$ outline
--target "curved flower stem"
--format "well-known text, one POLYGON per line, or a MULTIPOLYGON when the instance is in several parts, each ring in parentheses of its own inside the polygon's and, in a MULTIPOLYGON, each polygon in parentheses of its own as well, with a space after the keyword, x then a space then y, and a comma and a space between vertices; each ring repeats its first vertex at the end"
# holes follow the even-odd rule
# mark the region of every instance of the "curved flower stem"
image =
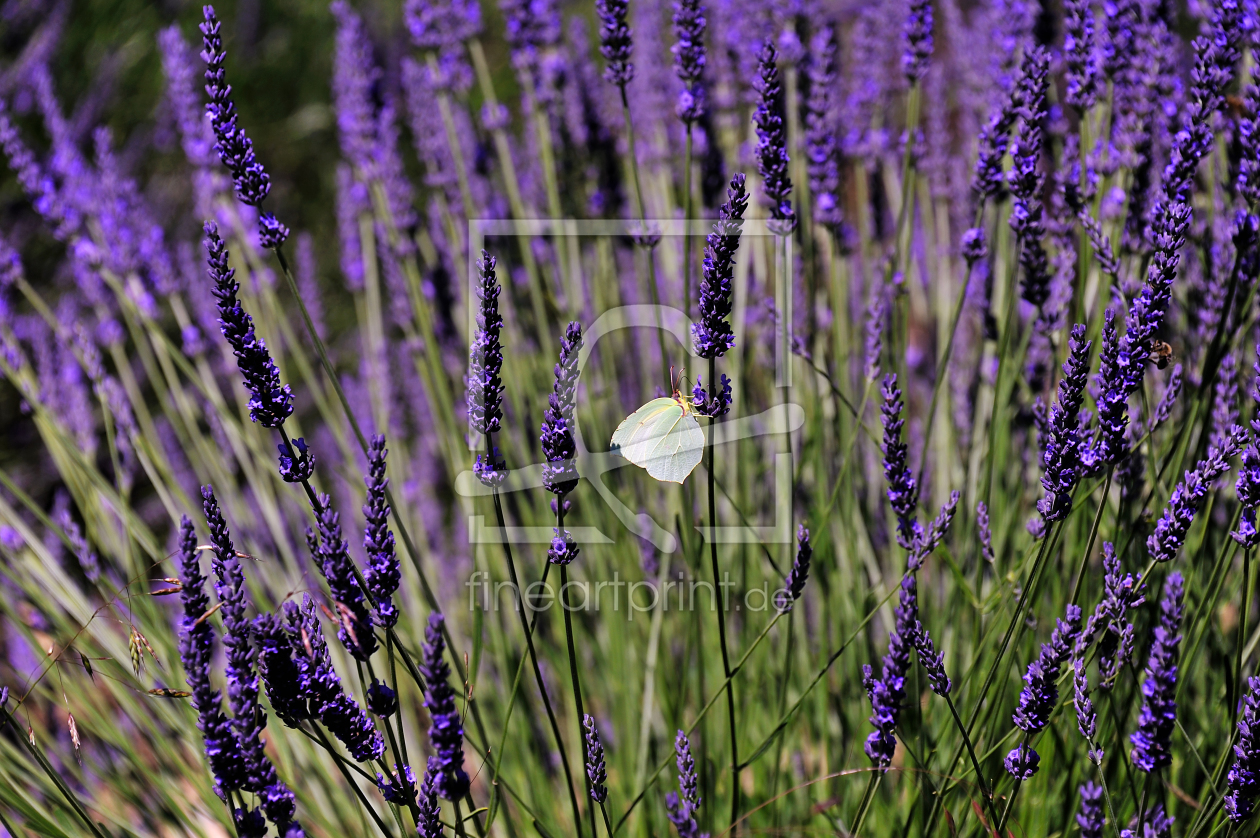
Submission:
MULTIPOLYGON (((584 743, 583 727, 584 711, 575 646, 573 636, 572 621, 569 594, 567 588, 568 582, 567 565, 560 565, 561 591, 561 605, 565 625, 566 641, 572 688, 575 705, 578 730, 578 741, 584 743)), ((558 495, 557 500, 557 528, 563 538, 563 495, 558 495)), ((594 806, 588 805, 587 809, 589 817, 592 838, 597 834, 594 806)), ((590 800, 591 791, 589 775, 583 770, 586 799, 590 800)))
POLYGON ((392 838, 392 834, 386 825, 369 802, 351 775, 342 757, 337 753, 318 723, 313 723, 312 727, 322 747, 329 752, 338 768, 364 808, 386 838, 392 838))
POLYGON ((854 826, 850 834, 853 838, 857 838, 868 814, 876 792, 887 769, 876 768, 872 774, 860 804, 859 809, 854 821, 854 826))
MULTIPOLYGON (((739 767, 733 678, 726 634, 724 591, 721 581, 716 542, 714 538, 717 528, 713 433, 714 425, 711 421, 706 441, 708 496, 709 541, 711 565, 715 588, 714 598, 718 605, 718 628, 727 699, 731 756, 732 797, 730 826, 734 827, 738 819, 739 805, 739 767)), ((708 359, 709 388, 715 388, 716 357, 708 359)))
POLYGON ((955 723, 960 733, 976 774, 977 783, 989 814, 991 823, 996 824, 998 820, 992 795, 986 787, 984 777, 974 751, 970 737, 958 713, 951 696, 947 693, 944 697, 955 723))

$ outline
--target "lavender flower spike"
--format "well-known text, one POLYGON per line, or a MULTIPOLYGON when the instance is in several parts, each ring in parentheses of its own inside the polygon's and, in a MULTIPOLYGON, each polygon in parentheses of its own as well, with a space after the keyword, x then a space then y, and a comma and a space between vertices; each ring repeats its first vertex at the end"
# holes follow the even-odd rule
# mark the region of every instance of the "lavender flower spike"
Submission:
POLYGON ((298 671, 298 683, 301 694, 309 703, 310 710, 347 749, 356 761, 365 762, 379 759, 384 752, 384 740, 367 715, 352 697, 346 693, 333 667, 329 651, 310 596, 304 595, 301 606, 291 600, 284 604, 284 617, 292 637, 294 658, 298 671))
POLYGON ((883 466, 888 486, 887 495, 897 517, 897 539, 900 546, 908 550, 912 549, 922 532, 922 528, 917 519, 918 486, 909 466, 907 447, 901 438, 903 426, 901 392, 897 387, 897 378, 895 374, 888 374, 882 383, 883 399, 881 410, 883 425, 883 466))
POLYGON ((232 348, 245 384, 251 395, 249 403, 251 420, 270 428, 279 428, 292 411, 292 392, 289 385, 281 385, 279 374, 265 342, 256 336, 252 319, 243 309, 236 295, 240 285, 234 280, 234 269, 229 267, 226 247, 214 222, 206 222, 204 227, 208 257, 208 273, 214 284, 212 290, 220 316, 219 322, 223 334, 232 348))
POLYGON ((791 610, 796 600, 800 598, 808 578, 812 554, 812 549, 809 530, 802 524, 798 528, 797 540, 798 548, 794 562, 785 580, 782 591, 785 595, 780 602, 780 610, 785 611, 791 610))
POLYGON ((263 717, 258 704, 259 682, 255 668, 256 656, 250 622, 245 615, 247 604, 244 589, 244 578, 231 537, 211 486, 202 486, 203 509, 207 519, 213 551, 212 562, 216 575, 215 589, 220 602, 224 626, 224 644, 227 662, 228 701, 234 716, 231 723, 246 780, 244 789, 260 795, 262 808, 271 822, 281 827, 282 834, 293 820, 296 806, 294 794, 278 777, 260 738, 263 717))
POLYGON ((688 125, 699 119, 705 112, 705 97, 702 79, 706 63, 704 39, 707 25, 705 9, 700 0, 675 0, 673 14, 673 27, 676 40, 670 51, 674 54, 674 68, 676 76, 682 81, 684 89, 679 95, 675 110, 679 118, 688 125))
POLYGON ((449 684, 450 669, 444 658, 446 646, 443 636, 444 618, 439 612, 430 616, 426 631, 420 670, 427 687, 424 703, 429 712, 431 722, 429 730, 430 742, 437 753, 438 769, 435 785, 438 795, 449 800, 461 799, 467 793, 470 780, 463 767, 463 730, 461 716, 455 704, 455 695, 449 684))
POLYGON ((586 713, 583 718, 583 722, 586 757, 586 769, 590 785, 590 798, 597 803, 603 803, 607 800, 606 769, 604 751, 593 717, 586 713))
POLYGON ((1198 463, 1194 470, 1185 472, 1183 481, 1177 484, 1154 531, 1147 539, 1147 547, 1151 558, 1158 562, 1167 562, 1175 558, 1184 542, 1189 529, 1199 508, 1209 492, 1212 482, 1229 468, 1229 463, 1246 441, 1246 435, 1241 427, 1235 426, 1220 448, 1209 449, 1207 457, 1198 463))
POLYGON ((596 0, 596 12, 600 22, 600 52, 607 63, 603 74, 605 79, 623 90, 633 80, 635 73, 634 65, 630 61, 633 45, 632 32, 627 22, 628 8, 628 0, 596 0))
MULTIPOLYGON (((200 26, 203 38, 203 49, 201 56, 206 65, 205 88, 210 99, 207 110, 216 139, 214 149, 225 167, 231 171, 237 196, 245 203, 259 208, 270 191, 270 179, 254 153, 252 142, 237 124, 237 114, 223 65, 226 56, 220 34, 221 25, 211 4, 203 7, 204 22, 200 26)), ((287 238, 288 231, 271 213, 263 212, 259 216, 260 233, 265 247, 276 248, 287 238)))
POLYGON ((921 664, 927 673, 930 689, 939 696, 943 697, 949 694, 952 688, 952 683, 945 671, 942 653, 936 651, 933 643, 926 629, 916 621, 914 636, 915 647, 921 664))
POLYGON ((766 39, 760 54, 756 84, 759 94, 758 104, 753 116, 758 138, 755 150, 771 217, 766 225, 778 236, 787 236, 795 229, 797 221, 791 202, 792 184, 790 177, 785 118, 785 103, 777 66, 777 53, 772 39, 766 39))
POLYGON ((976 518, 981 551, 981 555, 988 564, 993 564, 995 560, 995 555, 992 544, 992 536, 987 506, 981 501, 977 503, 976 518))
POLYGON ((362 573, 372 600, 377 623, 387 628, 397 624, 399 613, 391 598, 401 583, 401 570, 396 553, 394 535, 388 527, 388 520, 391 510, 386 494, 389 481, 385 474, 387 452, 384 435, 376 435, 369 440, 368 474, 365 480, 367 487, 367 502, 363 507, 366 524, 364 538, 364 546, 367 556, 367 566, 362 573))
MULTIPOLYGON (((504 387, 501 377, 503 358, 500 337, 503 321, 498 309, 498 300, 501 290, 495 273, 496 259, 483 250, 477 264, 479 279, 476 290, 480 301, 480 309, 470 355, 468 386, 466 397, 470 431, 490 436, 500 430, 504 387)), ((492 449, 483 457, 479 456, 473 469, 484 485, 493 486, 501 482, 505 475, 500 465, 497 451, 492 449)))
POLYGON ((354 564, 342 535, 338 513, 332 509, 329 495, 318 495, 314 507, 317 523, 317 533, 308 529, 308 540, 332 595, 340 624, 338 636, 345 648, 358 660, 367 661, 377 648, 377 640, 373 628, 369 607, 355 573, 354 564))
POLYGON ((1089 684, 1083 654, 1074 654, 1071 662, 1074 675, 1074 706, 1077 716, 1079 733, 1089 741, 1093 742, 1096 732, 1097 713, 1089 696, 1089 684))
POLYGON ((701 802, 698 787, 698 780, 688 738, 683 731, 678 730, 675 742, 676 760, 678 771, 679 793, 668 792, 665 799, 668 818, 677 830, 680 838, 700 838, 699 827, 695 816, 701 802))
POLYGON ((197 725, 203 736, 207 758, 216 781, 215 792, 225 799, 228 792, 241 788, 246 782, 242 757, 233 738, 228 719, 223 711, 220 691, 213 688, 210 679, 214 641, 213 625, 202 617, 209 612, 210 602, 205 590, 205 576, 201 573, 196 538, 193 526, 187 517, 182 517, 180 527, 180 560, 181 596, 184 612, 181 622, 179 644, 181 660, 192 697, 192 704, 198 714, 197 725))
POLYGON ((903 32, 903 38, 905 45, 901 60, 904 75, 912 84, 920 82, 927 75, 930 59, 933 49, 933 12, 931 0, 911 0, 908 15, 903 32))
POLYGON ((1081 445, 1079 417, 1089 370, 1089 354, 1092 342, 1085 339, 1085 325, 1078 324, 1073 327, 1069 341, 1070 355, 1063 365, 1063 377, 1058 384, 1058 402, 1051 407, 1049 419, 1049 434, 1043 458, 1044 470, 1042 483, 1047 495, 1037 504, 1043 520, 1048 523, 1061 520, 1070 512, 1072 503, 1071 494, 1079 478, 1081 445))
POLYGON ((1133 746, 1132 757, 1134 765, 1149 773, 1171 764, 1170 740, 1176 717, 1176 701, 1177 654, 1181 636, 1179 632, 1182 616, 1183 582, 1181 574, 1174 572, 1167 579, 1164 596, 1160 604, 1160 620, 1154 631, 1154 637, 1142 687, 1143 701, 1137 729, 1130 737, 1133 746))
POLYGON ((253 631, 259 647, 259 668, 272 708, 283 723, 292 728, 299 727, 302 721, 314 718, 308 699, 300 690, 300 670, 293 658, 294 650, 292 637, 282 618, 275 614, 265 613, 257 616, 253 622, 253 631))
POLYGON ((839 239, 843 237, 843 217, 839 149, 834 122, 833 94, 836 83, 835 57, 837 49, 834 27, 824 24, 811 37, 804 77, 808 91, 804 108, 804 135, 810 193, 814 201, 814 217, 817 222, 830 228, 839 239))
POLYGON ((1248 689, 1238 723, 1239 737, 1234 746, 1234 762, 1230 769, 1227 779, 1229 789, 1224 799, 1224 808, 1229 819, 1236 824, 1242 823, 1253 814, 1255 802, 1260 795, 1260 676, 1253 676, 1248 679, 1248 689))
POLYGON ((1081 113, 1089 110, 1096 101, 1099 84, 1099 68, 1095 53, 1095 23, 1092 3, 1087 0, 1064 0, 1064 38, 1063 55, 1066 65, 1066 101, 1081 113))
POLYGON ((540 431, 541 446, 547 462, 543 467, 543 486, 555 495, 566 495, 576 487, 579 477, 576 467, 576 446, 573 429, 576 418, 576 387, 579 371, 577 367, 578 356, 582 346, 582 331, 580 323, 573 321, 568 325, 565 336, 560 341, 559 361, 555 367, 555 379, 540 431))
POLYGON ((417 833, 420 838, 442 838, 443 832, 437 789, 441 772, 440 761, 437 757, 429 756, 427 763, 427 768, 419 789, 418 802, 417 833))
POLYGON ((1257 449, 1256 443, 1252 440, 1243 451, 1239 473, 1235 486, 1235 493, 1242 510, 1238 529, 1229 534, 1246 550, 1254 549, 1260 541, 1260 533, 1257 529, 1256 512, 1260 502, 1260 453, 1257 449))
POLYGON ((895 731, 905 701, 905 678, 910 665, 909 649, 915 645, 915 633, 918 625, 917 586, 914 575, 907 572, 902 579, 898 606, 894 609, 895 625, 889 636, 888 649, 881 663, 881 675, 876 678, 870 665, 863 666, 863 686, 872 705, 871 725, 875 728, 868 736, 864 746, 866 755, 880 767, 887 767, 891 762, 896 746, 895 731))
POLYGON ((1080 786, 1081 808, 1076 817, 1077 824, 1081 827, 1081 838, 1103 838, 1106 821, 1104 807, 1103 788, 1093 782, 1088 782, 1080 786))
POLYGON ((691 326, 696 353, 705 358, 720 357, 735 346, 735 338, 729 320, 732 309, 732 282, 734 274, 734 256, 738 247, 748 201, 744 174, 736 173, 731 179, 727 200, 719 210, 719 218, 707 238, 702 277, 699 288, 700 321, 691 326))
MULTIPOLYGON (((1029 664, 1023 679, 1025 683, 1012 721, 1028 735, 1044 728, 1057 702, 1058 695, 1057 680, 1061 666, 1068 658, 1081 630, 1081 609, 1069 603, 1064 618, 1059 620, 1049 642, 1042 645, 1038 659, 1029 664)), ((1022 743, 1018 747, 1009 752, 1004 761, 1007 772, 1018 779, 1027 780, 1036 773, 1039 757, 1033 749, 1022 743)))

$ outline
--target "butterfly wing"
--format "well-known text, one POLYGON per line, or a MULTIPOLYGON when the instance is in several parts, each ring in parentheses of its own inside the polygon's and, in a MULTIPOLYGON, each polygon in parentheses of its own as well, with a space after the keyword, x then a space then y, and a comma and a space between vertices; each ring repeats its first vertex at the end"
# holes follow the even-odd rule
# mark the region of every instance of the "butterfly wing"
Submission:
POLYGON ((704 436, 697 421, 675 398, 659 398, 646 403, 620 424, 612 438, 613 449, 635 464, 646 469, 651 477, 661 481, 681 483, 700 462, 703 454, 704 436))

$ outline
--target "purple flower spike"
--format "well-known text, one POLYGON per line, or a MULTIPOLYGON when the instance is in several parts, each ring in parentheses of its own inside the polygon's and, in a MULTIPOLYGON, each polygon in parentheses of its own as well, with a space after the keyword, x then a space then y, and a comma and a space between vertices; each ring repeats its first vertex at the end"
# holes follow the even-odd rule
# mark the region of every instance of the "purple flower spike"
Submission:
POLYGON ((787 146, 784 94, 780 84, 776 50, 772 39, 766 39, 760 54, 756 86, 759 93, 758 105, 752 118, 759 138, 755 149, 758 162, 758 170, 762 178, 771 217, 767 225, 775 235, 787 236, 795 229, 797 221, 791 202, 792 184, 789 174, 789 160, 787 146))
POLYGON ((294 659, 298 669, 298 683, 302 695, 309 703, 310 710, 320 721, 346 748, 357 762, 378 760, 385 751, 384 740, 370 718, 350 695, 346 693, 336 672, 333 668, 330 654, 310 596, 304 594, 301 606, 290 600, 284 604, 283 611, 293 645, 294 659))
POLYGON ((417 794, 415 775, 411 767, 406 765, 400 767, 396 765, 388 778, 377 772, 377 786, 386 801, 402 805, 411 806, 416 802, 417 794))
POLYGON ((301 483, 309 480, 314 473, 315 458, 313 453, 306 444, 304 438, 290 440, 291 448, 283 444, 278 444, 277 448, 279 452, 279 473, 284 481, 290 483, 301 483))
POLYGON ((317 562, 329 586, 340 625, 338 636, 345 648, 358 660, 367 661, 377 648, 377 640, 373 628, 370 609, 355 574, 353 560, 348 553, 348 546, 342 536, 338 513, 332 509, 329 495, 318 495, 314 509, 317 521, 317 532, 308 529, 307 536, 317 562))
POLYGON ((1079 791, 1081 802, 1080 812, 1076 815, 1076 820, 1081 829, 1081 838, 1103 838, 1106 821, 1104 807, 1104 794, 1102 786, 1088 782, 1080 786, 1079 791))
POLYGON ((732 177, 728 193, 728 199, 719 210, 719 217, 706 239, 703 273, 699 288, 700 321, 691 326, 696 353, 705 358, 720 357, 735 346, 735 338, 729 320, 732 309, 732 282, 734 274, 734 256, 739 244, 748 197, 745 187, 745 175, 737 173, 732 177))
POLYGON ((590 786, 590 798, 597 803, 603 803, 607 800, 606 771, 604 751, 593 717, 586 713, 583 718, 583 723, 586 758, 586 770, 590 786))
POLYGON ((921 535, 922 528, 917 519, 918 486, 908 462, 908 450, 902 439, 903 426, 901 392, 897 387, 897 378, 895 374, 888 374, 882 383, 883 399, 881 410, 883 425, 883 466, 888 485, 887 496, 897 517, 897 543, 904 549, 911 550, 921 535))
MULTIPOLYGON (((203 49, 201 56, 206 65, 205 76, 205 88, 210 100, 207 111, 215 137, 214 149, 224 166, 231 172, 236 193, 240 201, 258 208, 270 191, 270 179, 256 157, 251 140, 237 124, 237 114, 223 65, 226 56, 220 34, 221 24, 212 5, 205 5, 203 9, 204 22, 200 26, 203 38, 203 49)), ((259 220, 261 241, 264 247, 278 248, 288 235, 288 229, 269 213, 260 213, 259 220)))
POLYGON ((786 596, 780 604, 780 610, 787 611, 792 609, 794 602, 800 598, 808 578, 812 554, 812 549, 809 530, 802 524, 798 528, 797 538, 798 548, 794 562, 785 580, 783 587, 786 596))
POLYGON ((705 9, 700 0, 676 0, 673 7, 673 24, 675 43, 671 48, 674 58, 675 75, 682 81, 684 88, 679 96, 675 112, 684 123, 693 123, 705 114, 705 92, 702 79, 706 64, 706 55, 704 41, 707 24, 705 9))
POLYGON ((495 273, 496 259, 483 250, 477 265, 479 279, 476 289, 480 304, 476 330, 470 355, 469 383, 467 394, 467 405, 471 430, 484 435, 499 432, 502 415, 502 398, 504 387, 501 377, 503 358, 500 337, 503 321, 498 310, 498 300, 501 290, 495 273))
POLYGON ((1063 55, 1066 65, 1066 101, 1081 113, 1089 110, 1097 100, 1099 67, 1095 54, 1095 22, 1092 4, 1089 0, 1064 0, 1064 38, 1063 55))
POLYGON ((1248 679, 1248 691, 1244 701, 1238 724, 1239 737, 1233 748, 1235 758, 1227 779, 1229 789, 1224 799, 1224 808, 1229 819, 1236 824, 1242 823, 1253 814, 1255 802, 1260 795, 1260 676, 1253 676, 1248 679))
POLYGON ((627 22, 628 8, 628 0, 596 0, 596 12, 600 22, 600 52, 607 63, 604 73, 605 80, 623 89, 635 77, 635 67, 630 61, 633 48, 632 32, 627 22))
MULTIPOLYGON (((1028 735, 1045 728, 1058 699, 1057 680, 1061 666, 1068 659, 1081 631, 1081 609, 1069 603, 1064 618, 1059 620, 1049 642, 1042 645, 1038 658, 1030 663, 1023 678, 1025 686, 1021 692, 1018 706, 1013 718, 1014 723, 1028 735)), ((1022 744, 1007 755, 1005 763, 1008 772, 1019 779, 1028 779, 1036 772, 1039 759, 1033 750, 1022 744)))
POLYGON ((1182 616, 1183 582, 1181 574, 1174 572, 1167 579, 1164 596, 1160 604, 1160 620, 1154 631, 1154 638, 1145 672, 1146 676, 1142 686, 1143 701, 1137 728, 1130 738, 1133 745, 1132 757, 1134 765, 1149 773, 1171 764, 1171 736, 1176 720, 1176 692, 1178 648, 1181 638, 1179 633, 1182 616))
POLYGON ((404 20, 413 43, 417 48, 448 53, 459 48, 462 43, 478 35, 482 28, 480 3, 464 0, 405 0, 403 7, 404 20))
POLYGON ((883 769, 891 763, 896 747, 895 731, 905 700, 905 678, 910 665, 909 649, 915 646, 918 622, 917 585, 914 575, 907 572, 902 579, 898 606, 894 609, 895 625, 889 636, 888 650, 882 660, 880 677, 876 678, 870 665, 863 666, 863 685, 872 705, 871 723, 875 729, 868 736, 863 748, 869 758, 883 769))
POLYGON ((208 255, 208 273, 214 284, 212 292, 216 300, 221 330, 233 350, 240 371, 251 396, 249 403, 251 420, 269 428, 278 428, 292 412, 292 392, 290 386, 281 384, 278 370, 264 341, 255 334, 252 318, 243 309, 237 297, 239 285, 234 278, 234 270, 229 266, 227 249, 214 222, 206 222, 204 229, 206 236, 205 244, 208 255))
POLYGON ((446 646, 443 636, 444 618, 439 612, 430 616, 426 631, 420 670, 427 687, 424 703, 430 714, 429 736, 438 760, 435 787, 438 794, 448 800, 462 799, 469 789, 469 778, 463 767, 463 730, 461 717, 455 703, 455 694, 449 685, 450 669, 444 658, 446 646))
POLYGON ((253 622, 253 630, 259 646, 259 668, 273 710, 285 725, 295 728, 303 721, 314 718, 309 702, 301 690, 299 667, 294 660, 293 638, 288 628, 278 615, 268 613, 257 616, 253 622))
POLYGON ((933 643, 926 629, 917 620, 914 633, 915 646, 920 662, 927 674, 931 690, 939 696, 944 697, 948 695, 952 688, 952 683, 945 671, 942 653, 936 651, 933 643))
POLYGON ((367 503, 362 507, 366 522, 364 541, 367 563, 363 575, 372 600, 376 621, 382 626, 388 628, 397 624, 399 613, 391 598, 401 583, 401 570, 396 553, 394 535, 387 525, 391 510, 386 494, 389 481, 385 474, 387 452, 384 435, 376 435, 369 440, 368 474, 365 479, 367 486, 367 503))
POLYGON ((834 28, 825 24, 812 36, 803 76, 808 90, 804 108, 804 134, 810 190, 814 203, 814 219, 834 231, 838 237, 843 236, 843 217, 841 187, 840 148, 834 125, 835 111, 833 96, 836 80, 835 56, 837 51, 834 28))
POLYGON ((903 31, 904 49, 901 60, 903 72, 907 80, 913 83, 921 82, 928 72, 929 62, 933 49, 933 12, 931 0, 911 0, 907 19, 903 31))
POLYGON ((418 801, 417 833, 420 838, 442 838, 443 828, 440 818, 440 807, 437 789, 441 772, 441 761, 436 757, 432 756, 428 758, 426 771, 419 790, 418 801))
POLYGON ((1257 529, 1256 509, 1260 504, 1260 454, 1255 443, 1251 442, 1243 451, 1241 465, 1235 487, 1236 496, 1243 509, 1238 529, 1229 534, 1245 549, 1253 549, 1260 541, 1260 533, 1257 529))
POLYGON ((1077 715, 1078 729, 1083 737, 1091 743, 1096 735, 1097 714, 1089 695, 1089 684, 1083 657, 1074 655, 1072 662, 1074 677, 1074 707, 1077 715))
POLYGON ((1049 58, 1044 49, 1032 47, 1025 54, 1023 75, 1018 89, 1020 128, 1012 153, 1014 168, 1009 179, 1013 201, 1010 224, 1019 241, 1019 261, 1023 272, 1020 297, 1032 305, 1041 309, 1049 299, 1049 277, 1048 259, 1043 243, 1046 233, 1041 195, 1045 177, 1038 170, 1043 148, 1043 124, 1047 115, 1046 95, 1048 86, 1049 58))
POLYGON ((992 544, 992 537, 987 506, 980 500, 976 508, 978 534, 981 550, 981 556, 990 564, 994 564, 995 556, 992 544))
POLYGON ((210 673, 214 651, 214 628, 204 617, 210 610, 209 598, 205 591, 205 576, 201 573, 195 533, 189 518, 183 517, 180 526, 180 561, 181 597, 184 613, 181 622, 179 643, 181 660, 192 697, 192 704, 198 715, 197 725, 203 736, 207 758, 216 781, 216 793, 222 797, 244 785, 245 780, 242 756, 234 741, 228 720, 222 708, 221 692, 211 685, 210 673))
POLYGON ((1207 457, 1196 465, 1196 469, 1185 472, 1183 481, 1177 484, 1154 531, 1147 539, 1147 547, 1151 558, 1158 562, 1167 562, 1175 558, 1184 542, 1194 518, 1210 490, 1212 482, 1229 469, 1229 462, 1246 442, 1246 435, 1241 427, 1235 426, 1220 448, 1210 448, 1207 457))
POLYGON ((577 365, 582 343, 582 329, 578 322, 574 321, 569 324, 560 344, 559 362, 555 367, 554 385, 543 420, 540 433, 541 446, 547 461, 542 470, 543 486, 558 497, 572 492, 580 480, 576 465, 576 443, 574 433, 576 418, 576 387, 579 370, 577 365))
POLYGON ((296 807, 294 794, 279 778, 260 738, 264 719, 258 701, 259 681, 255 668, 257 652, 253 643, 251 622, 245 616, 247 605, 243 575, 234 545, 212 489, 209 485, 202 487, 203 506, 213 547, 212 562, 216 575, 215 589, 220 602, 224 626, 223 642, 226 652, 226 674, 228 685, 228 701, 233 713, 231 725, 245 778, 244 789, 259 795, 268 820, 278 825, 286 825, 292 822, 296 807))
POLYGON ((1048 424, 1048 436, 1043 457, 1044 473, 1041 483, 1047 494, 1037 505, 1045 523, 1063 520, 1071 510, 1073 490, 1079 478, 1081 449, 1080 414, 1090 365, 1089 354, 1093 342, 1085 340, 1085 325, 1079 324, 1073 327, 1069 341, 1070 355, 1063 365, 1063 377, 1058 384, 1058 401, 1051 408, 1048 424))
POLYGON ((665 799, 668 817, 677 830, 680 838, 700 838, 699 828, 696 816, 700 803, 698 779, 688 737, 679 729, 675 740, 676 762, 678 770, 679 793, 668 792, 665 799))

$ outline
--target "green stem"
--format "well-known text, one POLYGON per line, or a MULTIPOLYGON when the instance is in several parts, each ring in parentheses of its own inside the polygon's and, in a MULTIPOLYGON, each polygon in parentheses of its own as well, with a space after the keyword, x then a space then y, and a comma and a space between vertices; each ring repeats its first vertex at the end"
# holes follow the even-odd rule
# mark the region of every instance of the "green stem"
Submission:
MULTIPOLYGON (((569 594, 567 590, 568 581, 567 564, 561 564, 560 569, 561 591, 561 604, 565 626, 566 642, 572 688, 575 705, 579 742, 585 743, 584 728, 584 720, 585 716, 573 632, 569 594)), ((556 497, 557 511, 557 529, 560 537, 564 538, 564 494, 556 497)), ((597 835, 594 807, 587 805, 592 838, 597 835)), ((583 770, 583 776, 587 801, 591 799, 591 785, 589 775, 583 770)))

